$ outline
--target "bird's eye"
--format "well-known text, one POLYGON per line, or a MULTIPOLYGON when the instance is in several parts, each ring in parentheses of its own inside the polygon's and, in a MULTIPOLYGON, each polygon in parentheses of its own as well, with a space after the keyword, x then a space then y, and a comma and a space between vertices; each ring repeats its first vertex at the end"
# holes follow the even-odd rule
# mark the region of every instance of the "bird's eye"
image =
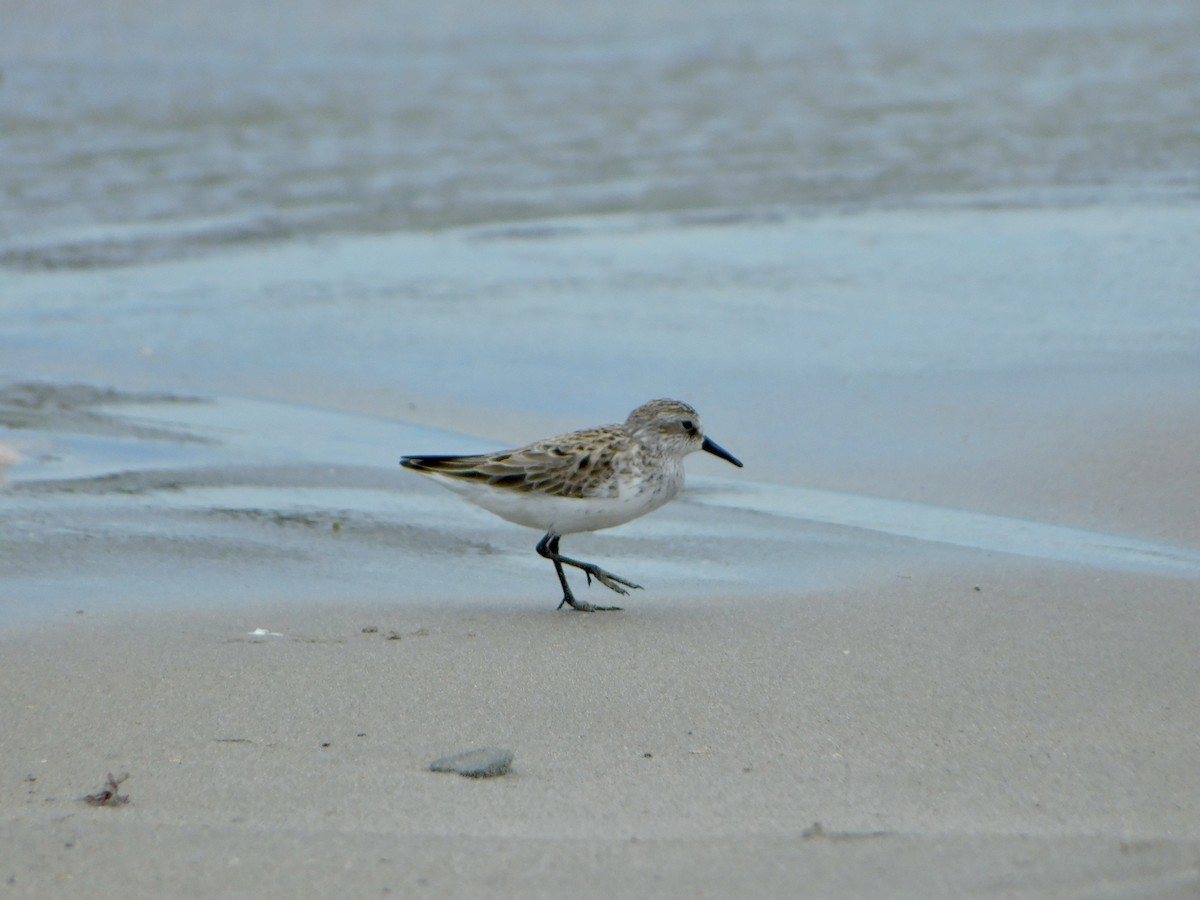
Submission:
POLYGON ((695 424, 690 420, 683 420, 681 423, 682 428, 690 435, 694 435, 696 432, 695 424))

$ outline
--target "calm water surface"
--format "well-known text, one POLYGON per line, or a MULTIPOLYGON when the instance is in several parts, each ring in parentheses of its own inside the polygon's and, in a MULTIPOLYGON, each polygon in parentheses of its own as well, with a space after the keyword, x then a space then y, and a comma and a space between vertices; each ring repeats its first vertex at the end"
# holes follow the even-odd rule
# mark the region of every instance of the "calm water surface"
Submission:
POLYGON ((124 264, 314 235, 425 229, 617 212, 703 219, 930 204, 1055 204, 1151 198, 1193 202, 1200 193, 1200 119, 1196 115, 1200 60, 1200 6, 1190 0, 1083 2, 835 2, 615 2, 595 8, 533 0, 425 4, 388 0, 165 4, 133 0, 101 4, 55 0, 7 0, 0 9, 0 264, 33 269, 124 264))

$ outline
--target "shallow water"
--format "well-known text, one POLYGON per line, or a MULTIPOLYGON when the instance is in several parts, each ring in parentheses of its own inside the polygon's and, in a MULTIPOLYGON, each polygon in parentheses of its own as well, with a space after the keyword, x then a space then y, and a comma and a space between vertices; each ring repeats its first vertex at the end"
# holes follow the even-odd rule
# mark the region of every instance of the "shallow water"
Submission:
POLYGON ((507 443, 623 418, 630 408, 657 395, 693 401, 706 417, 715 440, 762 466, 776 463, 767 445, 780 442, 809 467, 858 455, 862 463, 888 453, 900 465, 960 437, 966 427, 978 433, 975 452, 1005 451, 1023 436, 1010 417, 1122 399, 1142 371, 1188 384, 1200 345, 1200 254, 1193 253, 1200 207, 1122 206, 1054 210, 901 211, 692 227, 628 217, 574 219, 530 238, 522 229, 473 229, 302 242, 191 260, 98 270, 9 273, 1 301, 0 355, 10 379, 36 375, 148 390, 239 395, 399 417, 507 443), (1018 403, 988 419, 977 412, 1005 395, 1018 403), (909 450, 915 423, 929 439, 909 450), (927 413, 951 409, 948 422, 927 413))
POLYGON ((183 8, 139 1, 99 6, 67 0, 20 0, 6 4, 0 36, 0 197, 0 261, 19 267, 54 268, 126 264, 330 234, 408 231, 610 213, 666 214, 686 221, 934 204, 1038 205, 1152 198, 1173 202, 1197 199, 1195 88, 1200 11, 1190 0, 1038 3, 918 2, 898 10, 876 0, 832 3, 622 2, 589 8, 516 0, 486 7, 463 0, 419 8, 396 0, 370 0, 345 8, 313 0, 248 4, 223 0, 183 8))
MULTIPOLYGON (((26 455, 5 492, 4 539, 0 544, 0 623, 12 625, 65 615, 195 605, 236 605, 239 596, 305 601, 352 597, 397 608, 416 602, 552 605, 557 595, 549 566, 533 553, 534 534, 502 523, 380 458, 380 448, 431 444, 452 452, 481 448, 477 441, 397 422, 275 403, 93 392, 78 386, 22 388, 0 394, 0 422, 15 429, 26 455), (36 393, 40 406, 13 406, 36 393)), ((876 498, 790 488, 740 478, 697 478, 683 499, 602 539, 572 536, 573 546, 604 554, 605 566, 636 572, 652 589, 628 601, 634 606, 682 592, 691 599, 749 588, 757 592, 808 591, 844 581, 849 564, 857 577, 938 558, 945 546, 1111 570, 1200 579, 1200 551, 1040 523, 876 498)))

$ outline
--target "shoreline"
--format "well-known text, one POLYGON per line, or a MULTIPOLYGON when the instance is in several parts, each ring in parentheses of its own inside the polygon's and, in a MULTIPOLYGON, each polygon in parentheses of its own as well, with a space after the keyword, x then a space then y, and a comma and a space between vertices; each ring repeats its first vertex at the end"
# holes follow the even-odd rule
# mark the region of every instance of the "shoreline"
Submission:
POLYGON ((361 892, 462 896, 572 893, 609 897, 775 894, 806 884, 830 898, 1065 893, 1184 898, 1197 892, 1200 625, 1195 614, 1197 422, 1185 359, 1160 357, 1194 332, 1193 258, 1177 254, 1190 210, 1093 222, 1087 215, 864 219, 765 227, 478 240, 459 234, 350 240, 248 254, 231 268, 201 261, 22 277, 12 341, 21 379, 144 384, 162 402, 105 401, 102 387, 47 392, 40 408, 7 396, 5 444, 30 438, 26 462, 6 472, 0 650, 9 674, 0 701, 0 888, 18 896, 152 897, 188 889, 273 897, 330 896, 349 880, 361 892), (560 614, 553 569, 533 552, 536 536, 401 472, 401 453, 479 451, 481 442, 379 415, 445 393, 442 425, 519 441, 619 417, 651 395, 694 399, 715 439, 748 464, 744 481, 721 480, 698 459, 691 492, 651 516, 601 535, 572 537, 570 551, 645 584, 621 614, 560 614), (483 745, 514 752, 511 774, 480 782, 426 771, 432 760, 483 745), (78 799, 127 772, 127 806, 92 809, 78 799), (233 395, 282 380, 291 396, 262 400, 233 395), (553 402, 539 408, 546 372, 563 373, 553 402), (327 357, 331 334, 356 358, 327 357), (745 316, 747 295, 770 315, 745 316), (665 345, 655 328, 683 329, 665 345))

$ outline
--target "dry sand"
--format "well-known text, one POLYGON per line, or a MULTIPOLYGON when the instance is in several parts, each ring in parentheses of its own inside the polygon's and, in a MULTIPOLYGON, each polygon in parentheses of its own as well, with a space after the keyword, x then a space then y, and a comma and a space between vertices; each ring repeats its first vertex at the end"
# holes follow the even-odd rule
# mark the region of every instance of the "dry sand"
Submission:
POLYGON ((777 597, 639 598, 624 615, 555 614, 543 600, 463 607, 419 603, 400 612, 346 604, 201 610, 171 615, 82 615, 0 637, 4 668, 0 896, 300 896, 946 896, 1195 897, 1200 889, 1200 705, 1195 582, 1092 572, 955 549, 937 567, 823 593, 777 597), (431 759, 483 744, 514 750, 513 772, 492 781, 427 772, 431 759), (93 809, 78 798, 100 788, 107 773, 124 774, 128 805, 93 809), (256 639, 257 626, 280 634, 256 639))

